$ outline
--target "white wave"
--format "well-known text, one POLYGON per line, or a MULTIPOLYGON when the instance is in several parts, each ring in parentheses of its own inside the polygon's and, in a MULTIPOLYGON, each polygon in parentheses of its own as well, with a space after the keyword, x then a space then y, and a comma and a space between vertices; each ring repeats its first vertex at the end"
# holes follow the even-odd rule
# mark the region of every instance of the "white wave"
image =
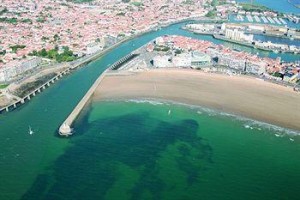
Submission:
POLYGON ((152 105, 166 105, 166 103, 160 101, 148 99, 141 99, 143 100, 139 99, 129 99, 131 100, 127 100, 126 102, 141 103, 148 103, 152 105))
POLYGON ((234 120, 236 120, 242 122, 246 122, 242 124, 245 128, 253 130, 257 130, 261 131, 266 130, 274 133, 275 134, 283 135, 298 136, 300 135, 300 131, 293 130, 286 128, 281 127, 271 124, 264 122, 262 122, 252 119, 236 115, 237 114, 229 113, 212 109, 205 107, 195 105, 187 104, 169 100, 157 99, 131 99, 129 100, 125 100, 125 102, 144 103, 148 103, 154 105, 170 105, 183 106, 191 109, 196 111, 197 114, 201 114, 205 113, 209 116, 219 116, 228 117, 234 120))
POLYGON ((244 125, 245 128, 248 129, 251 127, 248 125, 244 125))

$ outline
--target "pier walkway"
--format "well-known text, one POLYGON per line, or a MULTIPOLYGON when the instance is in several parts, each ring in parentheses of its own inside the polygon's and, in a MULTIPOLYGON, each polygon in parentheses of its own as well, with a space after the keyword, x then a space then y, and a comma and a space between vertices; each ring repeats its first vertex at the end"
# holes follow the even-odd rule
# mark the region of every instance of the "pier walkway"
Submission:
POLYGON ((73 123, 76 119, 84 107, 90 99, 90 98, 98 87, 103 79, 106 73, 109 71, 117 70, 123 65, 139 55, 135 53, 131 53, 116 62, 103 72, 97 79, 84 96, 71 113, 66 119, 60 127, 59 130, 59 134, 62 136, 67 136, 72 135, 72 129, 71 127, 73 123))
POLYGON ((89 100, 92 95, 99 85, 104 77, 106 72, 108 69, 102 73, 90 88, 85 95, 77 105, 71 113, 59 128, 59 134, 63 136, 65 136, 72 135, 72 131, 71 126, 72 125, 74 121, 80 113, 81 111, 89 100))

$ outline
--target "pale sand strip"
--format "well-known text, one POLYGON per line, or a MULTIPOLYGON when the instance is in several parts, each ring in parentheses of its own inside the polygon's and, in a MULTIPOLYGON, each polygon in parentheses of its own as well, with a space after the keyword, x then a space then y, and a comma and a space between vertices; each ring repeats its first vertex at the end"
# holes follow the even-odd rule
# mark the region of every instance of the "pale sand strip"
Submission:
POLYGON ((213 74, 192 70, 170 69, 157 69, 146 71, 131 75, 110 75, 105 77, 96 91, 92 100, 121 99, 127 99, 150 98, 164 99, 189 104, 198 105, 240 115, 246 117, 269 123, 296 130, 300 130, 300 93, 295 92, 290 88, 285 87, 260 80, 251 77, 239 76, 230 76, 217 74, 213 74))

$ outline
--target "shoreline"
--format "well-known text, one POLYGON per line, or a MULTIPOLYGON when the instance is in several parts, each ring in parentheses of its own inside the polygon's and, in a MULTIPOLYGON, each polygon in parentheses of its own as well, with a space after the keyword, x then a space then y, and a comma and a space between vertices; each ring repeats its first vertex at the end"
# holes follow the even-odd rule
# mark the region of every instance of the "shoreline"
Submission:
POLYGON ((244 124, 246 129, 247 128, 253 129, 255 127, 251 127, 254 126, 265 127, 265 128, 277 130, 288 134, 291 136, 296 136, 300 135, 300 130, 296 130, 269 123, 268 122, 258 121, 258 120, 243 116, 231 112, 227 112, 213 108, 209 108, 204 106, 184 103, 171 100, 155 98, 134 98, 132 99, 111 99, 95 100, 91 103, 111 102, 122 103, 120 102, 142 104, 146 103, 154 105, 172 105, 185 107, 196 111, 200 114, 204 113, 213 116, 222 116, 231 118, 243 122, 249 122, 250 125, 246 124, 244 124))
POLYGON ((146 99, 158 99, 203 107, 255 120, 297 131, 300 131, 300 125, 297 120, 300 118, 300 108, 296 102, 300 102, 300 95, 290 88, 260 80, 252 77, 244 76, 232 76, 208 73, 193 70, 171 69, 155 69, 131 74, 107 74, 95 92, 92 101, 115 100, 146 99))

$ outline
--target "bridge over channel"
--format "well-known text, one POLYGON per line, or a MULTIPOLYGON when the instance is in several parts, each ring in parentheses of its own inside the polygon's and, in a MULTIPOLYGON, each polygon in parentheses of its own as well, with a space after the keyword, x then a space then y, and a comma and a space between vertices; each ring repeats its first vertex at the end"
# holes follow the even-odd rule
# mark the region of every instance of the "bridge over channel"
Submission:
POLYGON ((30 101, 32 97, 36 96, 39 92, 40 93, 47 88, 52 84, 61 78, 65 75, 69 73, 70 69, 69 68, 59 73, 51 79, 46 82, 42 85, 37 88, 33 91, 28 94, 24 97, 22 98, 18 98, 16 101, 9 105, 2 108, 0 108, 0 113, 7 112, 14 110, 14 109, 28 101, 30 101))

